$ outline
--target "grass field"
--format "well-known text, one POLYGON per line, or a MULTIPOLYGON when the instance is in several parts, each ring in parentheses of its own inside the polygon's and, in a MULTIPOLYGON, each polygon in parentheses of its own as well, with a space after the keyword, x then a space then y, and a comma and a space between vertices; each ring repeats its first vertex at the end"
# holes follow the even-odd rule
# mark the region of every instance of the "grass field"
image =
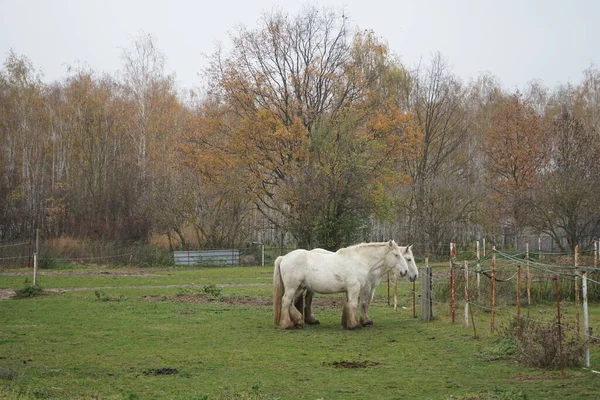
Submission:
MULTIPOLYGON (((79 269, 55 271, 41 276, 39 281, 45 290, 42 296, 26 299, 0 301, 0 398, 15 399, 597 399, 600 392, 600 374, 578 367, 564 370, 546 370, 524 367, 506 355, 504 342, 489 333, 489 316, 483 312, 474 313, 479 338, 473 338, 473 330, 449 322, 446 306, 439 306, 435 321, 423 322, 412 317, 410 285, 400 285, 398 312, 388 305, 385 284, 379 288, 370 312, 376 325, 356 331, 341 330, 339 308, 321 300, 314 309, 322 324, 299 330, 282 331, 274 327, 270 303, 272 267, 225 268, 119 269, 90 267, 79 269)), ((0 289, 23 287, 26 271, 9 270, 0 275, 0 289)), ((591 355, 592 369, 600 370, 600 344, 593 344, 591 355)), ((598 304, 590 304, 592 326, 600 325, 598 304)), ((326 296, 331 301, 342 296, 326 296)))

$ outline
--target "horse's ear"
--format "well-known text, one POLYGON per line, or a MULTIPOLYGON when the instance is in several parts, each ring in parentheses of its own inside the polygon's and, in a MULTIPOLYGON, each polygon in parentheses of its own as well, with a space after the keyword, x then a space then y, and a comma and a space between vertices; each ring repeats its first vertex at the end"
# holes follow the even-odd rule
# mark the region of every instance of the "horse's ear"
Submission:
POLYGON ((413 245, 412 244, 407 247, 408 250, 412 250, 413 245))
POLYGON ((390 239, 388 243, 390 247, 392 247, 394 243, 393 239, 390 239))

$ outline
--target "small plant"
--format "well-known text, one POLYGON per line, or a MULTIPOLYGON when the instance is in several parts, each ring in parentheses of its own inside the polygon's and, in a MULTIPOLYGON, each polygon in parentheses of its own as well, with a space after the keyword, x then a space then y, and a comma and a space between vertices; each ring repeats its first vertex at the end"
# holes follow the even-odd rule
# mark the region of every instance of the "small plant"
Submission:
POLYGON ((210 284, 201 287, 187 288, 181 288, 177 294, 177 296, 184 296, 188 295, 190 296, 197 295, 201 295, 209 297, 209 298, 221 300, 222 298, 222 289, 218 287, 214 284, 210 284))
POLYGON ((15 295, 11 298, 15 299, 19 299, 30 298, 42 295, 44 291, 42 287, 38 284, 31 284, 27 278, 25 281, 25 287, 20 289, 15 290, 15 295))
POLYGON ((513 338, 506 337, 502 337, 496 341, 494 345, 484 351, 482 355, 486 361, 492 361, 508 359, 513 358, 516 352, 516 348, 517 346, 513 338))
POLYGON ((221 298, 222 296, 222 289, 218 287, 214 284, 209 284, 211 285, 203 286, 201 289, 202 292, 210 297, 217 298, 221 298))
POLYGON ((106 302, 109 301, 123 301, 127 300, 127 297, 122 295, 118 296, 112 296, 106 295, 104 292, 97 290, 94 291, 97 300, 106 302))

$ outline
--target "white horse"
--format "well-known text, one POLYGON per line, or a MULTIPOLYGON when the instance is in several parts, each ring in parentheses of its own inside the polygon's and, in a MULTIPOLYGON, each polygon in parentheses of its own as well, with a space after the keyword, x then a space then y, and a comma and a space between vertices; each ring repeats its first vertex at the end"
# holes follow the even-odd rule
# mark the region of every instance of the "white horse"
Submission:
MULTIPOLYGON (((368 296, 361 296, 359 300, 361 308, 360 322, 362 326, 368 326, 374 324, 368 313, 368 308, 374 297, 375 291, 383 279, 384 274, 372 274, 371 291, 368 296)), ((294 303, 296 308, 300 310, 304 317, 304 322, 310 325, 319 324, 319 322, 312 313, 312 300, 315 293, 307 289, 304 300, 301 292, 296 298, 294 303)), ((408 267, 407 274, 399 274, 406 277, 413 283, 418 277, 418 268, 416 265, 412 251, 412 245, 407 246, 400 246, 401 254, 406 260, 408 267)), ((333 252, 323 249, 318 248, 310 251, 325 254, 333 252)))
POLYGON ((334 293, 345 292, 347 299, 342 311, 342 325, 347 329, 358 329, 363 325, 357 320, 356 310, 360 299, 370 297, 375 283, 379 282, 382 276, 392 271, 404 277, 408 272, 408 265, 395 241, 391 240, 389 242, 375 243, 364 243, 341 249, 334 253, 322 251, 295 250, 276 259, 273 278, 273 292, 274 322, 281 328, 303 327, 302 313, 295 307, 293 302, 296 296, 305 290, 320 293, 334 293))

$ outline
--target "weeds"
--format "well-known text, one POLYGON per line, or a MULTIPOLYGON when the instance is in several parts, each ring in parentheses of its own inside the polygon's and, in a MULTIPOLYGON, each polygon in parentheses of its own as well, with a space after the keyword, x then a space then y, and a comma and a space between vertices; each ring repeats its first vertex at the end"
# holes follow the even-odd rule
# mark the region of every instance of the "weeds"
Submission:
POLYGON ((222 289, 214 284, 208 284, 210 285, 205 285, 201 287, 195 288, 197 287, 189 288, 180 288, 176 296, 196 295, 200 294, 208 297, 213 299, 222 300, 223 295, 222 294, 222 289))
POLYGON ((14 380, 17 378, 17 374, 15 371, 7 369, 0 367, 0 380, 14 380))
POLYGON ((557 325, 544 323, 525 318, 519 319, 515 317, 508 325, 500 329, 499 334, 506 340, 511 340, 514 344, 514 353, 516 360, 526 365, 541 368, 572 367, 581 365, 584 354, 584 343, 580 338, 574 337, 565 337, 565 329, 563 329, 562 338, 562 360, 561 362, 560 347, 561 342, 557 325))
POLYGON ((122 295, 118 296, 119 297, 115 296, 106 295, 103 291, 95 290, 95 296, 98 301, 108 302, 109 301, 124 301, 128 299, 127 297, 122 295))

